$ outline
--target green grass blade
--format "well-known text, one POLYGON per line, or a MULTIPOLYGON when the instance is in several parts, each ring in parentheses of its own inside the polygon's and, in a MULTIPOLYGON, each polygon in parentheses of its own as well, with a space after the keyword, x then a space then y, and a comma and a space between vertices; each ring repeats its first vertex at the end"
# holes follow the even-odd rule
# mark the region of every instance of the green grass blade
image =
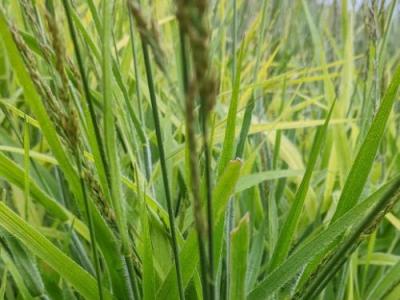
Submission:
POLYGON ((327 250, 331 245, 332 241, 339 237, 351 227, 360 223, 364 220, 365 216, 370 209, 379 203, 387 201, 400 188, 400 179, 396 179, 381 188, 365 200, 355 206, 334 222, 326 229, 307 242, 301 245, 282 265, 277 268, 259 284, 256 288, 252 290, 248 296, 248 300, 255 300, 267 298, 299 273, 303 267, 315 257, 327 250))
POLYGON ((400 65, 396 70, 382 100, 380 107, 373 120, 369 130, 363 142, 352 166, 342 191, 334 216, 332 220, 335 220, 341 216, 352 207, 356 204, 363 190, 371 169, 382 138, 384 134, 385 128, 395 100, 400 83, 400 65))
MULTIPOLYGON (((64 221, 68 220, 68 215, 65 210, 65 208, 55 201, 42 190, 29 178, 30 195, 42 204, 53 216, 57 217, 60 221, 64 221)), ((0 153, 0 176, 8 180, 9 182, 18 186, 24 190, 25 174, 24 170, 11 160, 2 153, 0 153)))
MULTIPOLYGON (((335 213, 332 219, 332 222, 336 220, 357 203, 366 183, 376 155, 381 140, 395 100, 400 82, 400 67, 398 67, 395 72, 383 98, 381 105, 372 122, 369 130, 351 168, 342 191, 335 213)), ((319 261, 325 254, 321 252, 321 256, 315 259, 315 261, 311 262, 303 274, 300 282, 304 282, 311 274, 315 269, 319 263, 319 261)), ((330 250, 336 245, 332 242, 328 250, 330 250)))
POLYGON ((392 291, 400 283, 400 262, 397 262, 394 266, 389 269, 387 273, 385 273, 377 283, 373 286, 368 294, 365 299, 369 300, 382 299, 392 291))
POLYGON ((4 240, 6 245, 9 250, 9 253, 13 260, 20 274, 23 274, 23 279, 28 290, 33 297, 38 297, 45 294, 45 287, 41 275, 37 266, 36 261, 32 254, 27 252, 18 241, 9 235, 4 234, 4 236, 1 231, 0 233, 4 240))
MULTIPOLYGON (((71 35, 74 44, 76 55, 84 89, 85 101, 82 102, 82 109, 85 120, 88 140, 93 156, 100 183, 105 194, 108 195, 110 194, 107 175, 108 171, 108 166, 106 165, 104 149, 102 141, 100 138, 100 132, 99 127, 95 121, 94 114, 95 116, 93 102, 86 79, 86 74, 84 70, 81 66, 82 61, 80 50, 78 46, 72 21, 69 23, 71 35)), ((74 10, 69 8, 67 0, 65 6, 67 17, 75 20, 75 23, 79 30, 83 26, 74 10)), ((91 47, 94 42, 88 38, 85 40, 95 55, 100 61, 100 51, 95 46, 91 47)), ((89 34, 83 29, 80 31, 84 37, 89 34)))
POLYGON ((291 207, 285 222, 282 228, 275 248, 271 259, 270 266, 271 270, 275 269, 279 265, 284 261, 290 249, 292 241, 293 241, 297 225, 299 221, 306 197, 310 184, 311 178, 325 138, 327 130, 334 106, 334 103, 333 103, 323 126, 317 130, 314 140, 309 159, 304 176, 295 196, 291 207))
MULTIPOLYGON (((92 96, 84 67, 75 29, 71 15, 72 10, 68 0, 63 0, 63 3, 67 18, 68 24, 72 39, 79 70, 82 80, 84 94, 86 102, 82 105, 88 124, 89 133, 88 138, 94 154, 95 162, 104 193, 110 200, 110 171, 106 159, 105 149, 102 142, 98 125, 95 114, 92 96)), ((111 230, 107 225, 97 210, 93 205, 89 208, 93 213, 93 218, 96 232, 98 237, 97 241, 101 247, 110 273, 115 294, 122 298, 128 298, 131 294, 131 290, 130 283, 126 275, 127 271, 126 261, 124 257, 121 257, 120 248, 111 230), (121 275, 125 279, 121 281, 121 275)))
POLYGON ((387 212, 391 210, 396 203, 399 197, 399 192, 397 189, 394 194, 385 201, 379 201, 375 207, 365 216, 363 221, 352 229, 350 233, 339 243, 338 247, 332 255, 320 267, 312 280, 310 285, 307 286, 305 291, 302 294, 302 299, 316 298, 327 284, 338 271, 350 255, 354 252, 365 237, 373 231, 374 231, 376 227, 382 220, 387 212))
POLYGON ((284 178, 294 177, 298 177, 304 174, 304 171, 300 170, 274 170, 272 171, 267 171, 255 173, 249 175, 241 176, 239 179, 235 189, 235 193, 239 193, 256 186, 261 183, 265 181, 269 181, 284 178))
MULTIPOLYGON (((141 124, 145 125, 146 124, 143 112, 142 101, 142 96, 140 85, 140 76, 138 68, 139 61, 138 60, 138 56, 137 43, 134 42, 134 29, 133 24, 134 22, 132 18, 131 14, 129 14, 129 31, 130 35, 132 52, 133 60, 133 64, 135 76, 136 86, 136 92, 138 112, 141 124)), ((142 148, 144 161, 143 163, 145 170, 146 178, 149 179, 151 174, 152 168, 151 150, 147 134, 146 134, 144 130, 143 137, 142 148)))
POLYGON ((241 220, 238 225, 231 233, 231 253, 230 257, 231 261, 230 264, 232 269, 230 275, 230 291, 229 293, 230 299, 245 300, 246 298, 246 277, 247 263, 249 247, 249 216, 247 213, 241 220))
POLYGON ((391 292, 387 294, 387 296, 383 299, 388 300, 397 300, 398 298, 398 296, 400 292, 400 285, 397 285, 391 292))
MULTIPOLYGON (((23 243, 32 253, 36 255, 44 261, 57 272, 66 280, 83 296, 87 299, 99 299, 97 284, 94 278, 82 268, 73 261, 30 225, 8 208, 4 203, 0 203, 0 226, 23 243)), ((112 299, 110 292, 105 291, 105 299, 112 299)))
POLYGON ((246 295, 252 290, 257 281, 257 279, 261 265, 264 251, 265 249, 264 245, 265 237, 264 235, 266 226, 262 222, 261 227, 257 233, 256 233, 254 239, 253 237, 251 248, 249 254, 249 261, 247 266, 246 279, 246 295))
MULTIPOLYGON (((252 117, 253 111, 255 107, 256 95, 254 91, 252 95, 248 102, 245 111, 239 136, 239 140, 237 144, 236 151, 236 157, 242 157, 243 155, 245 142, 248 135, 251 124, 252 117)), ((264 1, 262 8, 261 15, 261 29, 260 29, 257 42, 258 42, 255 67, 254 66, 253 80, 255 83, 257 76, 259 69, 259 65, 261 57, 261 53, 262 41, 264 37, 266 26, 266 10, 268 1, 264 1)))
MULTIPOLYGON (((20 272, 10 256, 3 248, 0 248, 0 257, 3 262, 11 275, 19 292, 23 299, 33 300, 34 299, 30 293, 24 282, 22 274, 20 274, 20 272)), ((7 280, 4 282, 7 283, 7 280)))
MULTIPOLYGON (((83 212, 84 209, 83 196, 83 192, 80 184, 80 180, 73 167, 70 160, 65 152, 57 135, 56 130, 52 124, 43 104, 25 67, 23 61, 8 29, 5 17, 2 10, 0 10, 0 32, 10 61, 26 96, 26 101, 30 106, 38 121, 42 131, 69 184, 69 187, 75 196, 78 203, 83 212)), ((96 208, 92 205, 94 224, 99 237, 98 241, 106 260, 111 275, 115 293, 123 295, 125 290, 123 281, 120 280, 120 273, 123 268, 115 238, 96 208)))
MULTIPOLYGON (((85 208, 86 218, 88 225, 89 233, 90 237, 90 241, 95 269, 97 283, 99 298, 101 300, 105 299, 104 298, 102 283, 102 277, 100 269, 100 263, 97 246, 95 229, 93 223, 92 207, 90 206, 89 201, 88 194, 83 177, 83 175, 81 175, 80 179, 81 187, 83 192, 84 204, 85 208)), ((79 154, 77 152, 76 157, 79 175, 83 173, 82 162, 79 154)))
MULTIPOLYGON (((119 66, 116 60, 112 58, 112 72, 113 78, 117 84, 118 88, 122 93, 129 115, 134 125, 139 138, 142 143, 144 143, 146 138, 145 135, 144 128, 141 121, 137 116, 134 111, 130 102, 129 95, 121 74, 119 66)), ((82 20, 74 9, 71 9, 71 16, 79 32, 81 33, 82 37, 94 55, 99 64, 102 64, 102 58, 100 50, 97 47, 95 41, 92 37, 90 33, 85 26, 82 20)), ((88 1, 91 11, 94 18, 98 17, 97 10, 94 8, 92 0, 88 1)), ((102 35, 103 31, 101 26, 96 23, 96 29, 98 33, 102 35)), ((102 40, 103 44, 104 42, 103 38, 102 40)))
MULTIPOLYGON (((84 223, 64 207, 52 198, 44 191, 29 177, 30 196, 40 203, 52 216, 58 219, 62 222, 68 222, 74 225, 74 229, 82 235, 86 239, 88 239, 88 231, 84 223)), ((23 190, 24 188, 25 173, 23 169, 11 160, 1 153, 0 154, 0 177, 5 178, 8 182, 13 184, 23 190)))
POLYGON ((220 177, 214 189, 212 198, 214 202, 214 208, 213 215, 214 221, 217 221, 224 212, 230 196, 233 194, 237 181, 238 181, 242 164, 241 160, 232 160, 228 162, 228 163, 224 171, 220 177))
MULTIPOLYGON (((214 187, 212 199, 214 199, 214 212, 213 216, 214 231, 214 265, 217 266, 220 259, 219 253, 220 254, 222 245, 223 233, 221 230, 223 227, 223 212, 226 208, 229 198, 232 194, 240 174, 241 165, 241 161, 237 160, 234 160, 229 162, 226 169, 214 187)), ((198 247, 196 235, 196 231, 192 230, 185 242, 180 253, 181 263, 182 261, 182 277, 184 289, 186 288, 196 269, 199 261, 198 247)), ((175 266, 172 267, 162 285, 157 292, 157 299, 177 299, 179 296, 177 287, 174 281, 176 275, 175 270, 175 266)))
POLYGON ((179 290, 179 299, 185 299, 184 292, 181 267, 179 253, 174 215, 172 204, 167 168, 161 129, 158 107, 154 84, 149 53, 148 46, 142 36, 142 47, 146 71, 149 92, 150 96, 152 111, 156 134, 157 146, 159 152, 162 177, 166 200, 172 240, 171 241, 175 262, 177 283, 179 290))
MULTIPOLYGON (((194 274, 199 260, 197 238, 196 232, 193 229, 189 234, 184 244, 181 248, 180 255, 180 260, 182 264, 182 281, 184 290, 188 285, 194 274)), ((172 266, 167 275, 160 288, 158 289, 156 298, 161 300, 164 299, 179 299, 179 294, 178 287, 176 284, 176 267, 172 266)))
POLYGON ((104 133, 106 152, 110 169, 111 192, 113 201, 112 202, 115 210, 123 247, 123 251, 128 251, 129 243, 128 232, 126 222, 126 215, 125 200, 122 196, 120 186, 121 177, 120 168, 118 164, 118 158, 116 138, 116 130, 115 125, 116 121, 114 117, 113 101, 112 68, 111 44, 112 26, 112 17, 113 1, 108 1, 103 1, 103 11, 102 58, 102 80, 103 102, 104 126, 104 133))
POLYGON ((29 177, 30 171, 30 141, 29 126, 27 122, 25 120, 24 125, 24 136, 23 140, 24 144, 24 164, 25 176, 24 180, 25 206, 25 219, 28 220, 29 211, 30 205, 29 206, 30 199, 29 194, 30 196, 30 187, 29 183, 30 183, 29 177))
MULTIPOLYGON (((104 127, 104 133, 106 153, 108 159, 109 171, 109 179, 111 190, 112 203, 115 211, 122 248, 121 251, 129 268, 131 261, 132 250, 130 246, 130 241, 128 231, 126 215, 127 208, 126 205, 126 200, 121 191, 121 169, 119 165, 116 138, 116 121, 114 117, 113 101, 112 68, 112 56, 111 52, 112 30, 112 24, 113 18, 112 14, 113 6, 113 1, 106 0, 102 2, 103 6, 102 27, 102 81, 103 103, 104 127)), ((135 274, 128 272, 130 279, 127 283, 127 295, 128 299, 133 299, 136 288, 136 282, 134 278, 135 274)))
POLYGON ((143 249, 143 300, 151 300, 156 299, 155 274, 154 272, 153 259, 154 252, 152 247, 150 231, 148 219, 146 205, 144 201, 142 205, 141 221, 142 225, 143 249))
POLYGON ((68 157, 63 149, 60 141, 41 100, 27 71, 17 48, 8 29, 7 22, 2 10, 0 10, 0 32, 10 61, 26 96, 26 100, 30 106, 40 124, 43 133, 52 149, 54 155, 59 162, 61 167, 69 180, 71 185, 71 189, 77 192, 78 195, 81 195, 79 184, 79 180, 68 157))
MULTIPOLYGON (((5 294, 7 286, 7 282, 8 270, 7 268, 8 267, 4 268, 3 274, 1 278, 0 293, 0 299, 4 300, 5 298, 5 294)), ((5 251, 0 249, 0 258, 1 256, 1 252, 3 251, 5 251)))
POLYGON ((218 174, 221 175, 230 160, 235 158, 233 156, 235 152, 235 134, 236 122, 238 106, 240 91, 241 71, 241 67, 244 54, 245 50, 245 44, 243 43, 240 49, 239 54, 238 65, 235 74, 233 90, 227 118, 227 122, 225 132, 223 144, 219 162, 218 165, 218 174))

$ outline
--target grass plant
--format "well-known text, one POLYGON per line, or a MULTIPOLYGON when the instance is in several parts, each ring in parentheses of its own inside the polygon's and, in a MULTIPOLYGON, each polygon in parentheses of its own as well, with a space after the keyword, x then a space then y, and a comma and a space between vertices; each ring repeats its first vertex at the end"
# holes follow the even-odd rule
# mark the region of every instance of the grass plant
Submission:
POLYGON ((99 0, 1 0, 0 10, 0 299, 133 299, 193 299, 250 300, 273 299, 400 299, 400 139, 400 108, 399 101, 400 67, 398 42, 400 10, 399 1, 245 0, 127 0, 121 1, 99 0))

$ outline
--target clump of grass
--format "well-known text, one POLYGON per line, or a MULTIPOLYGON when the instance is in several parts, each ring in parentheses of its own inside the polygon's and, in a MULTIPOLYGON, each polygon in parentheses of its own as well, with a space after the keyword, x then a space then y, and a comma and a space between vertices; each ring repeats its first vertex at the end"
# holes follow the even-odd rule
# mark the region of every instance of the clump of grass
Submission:
POLYGON ((72 0, 35 2, 22 0, 1 2, 0 11, 0 299, 246 299, 396 299, 400 288, 399 255, 399 125, 398 91, 400 83, 399 51, 396 42, 399 21, 397 1, 372 1, 357 7, 347 1, 331 3, 320 1, 209 1, 205 0, 147 1, 72 0))

